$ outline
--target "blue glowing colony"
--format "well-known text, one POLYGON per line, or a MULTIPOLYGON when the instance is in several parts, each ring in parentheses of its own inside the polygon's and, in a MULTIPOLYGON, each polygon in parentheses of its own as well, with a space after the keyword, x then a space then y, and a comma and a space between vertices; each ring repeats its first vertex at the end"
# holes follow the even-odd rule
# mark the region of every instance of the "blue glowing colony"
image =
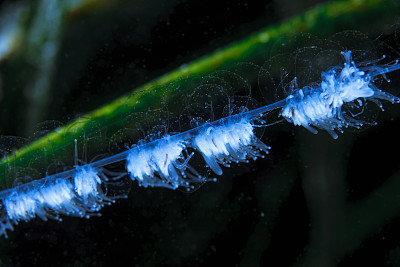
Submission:
POLYGON ((299 89, 295 78, 291 83, 290 94, 284 99, 272 104, 219 119, 174 135, 166 135, 159 139, 143 144, 134 145, 131 149, 115 155, 56 174, 0 192, 0 198, 3 204, 0 234, 6 235, 6 230, 11 230, 20 220, 27 221, 37 216, 44 220, 51 218, 58 219, 60 214, 84 217, 88 217, 93 213, 97 212, 106 204, 114 202, 104 194, 101 187, 102 183, 108 179, 102 168, 110 164, 121 161, 126 161, 126 172, 143 187, 163 187, 174 189, 181 187, 189 187, 191 181, 205 181, 206 179, 190 165, 190 160, 196 151, 200 152, 207 166, 218 175, 222 175, 221 165, 228 166, 232 162, 246 162, 250 159, 254 160, 266 154, 270 148, 255 135, 254 129, 261 125, 256 123, 263 115, 272 110, 281 109, 280 115, 289 122, 304 127, 313 133, 317 133, 316 128, 326 130, 334 139, 338 137, 336 131, 342 132, 343 128, 353 127, 360 128, 363 123, 350 112, 343 110, 343 106, 363 106, 369 100, 381 107, 380 99, 399 104, 400 99, 377 88, 373 82, 376 77, 400 68, 399 61, 388 64, 378 65, 379 60, 372 62, 376 65, 366 64, 356 65, 352 60, 350 51, 342 52, 345 62, 343 66, 335 66, 322 73, 322 81, 299 89), (195 150, 191 154, 187 153, 187 147, 195 150))

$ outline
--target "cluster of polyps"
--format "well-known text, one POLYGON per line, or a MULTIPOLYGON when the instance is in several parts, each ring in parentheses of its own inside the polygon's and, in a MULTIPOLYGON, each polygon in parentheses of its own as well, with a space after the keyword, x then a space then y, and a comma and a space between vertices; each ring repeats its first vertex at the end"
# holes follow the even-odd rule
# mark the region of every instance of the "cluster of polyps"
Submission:
POLYGON ((200 152, 208 166, 218 175, 223 174, 219 164, 227 166, 229 162, 245 162, 249 159, 255 159, 260 156, 262 151, 267 153, 269 148, 254 135, 254 126, 251 119, 244 113, 205 124, 194 129, 172 136, 166 136, 148 143, 135 146, 120 154, 81 166, 76 167, 73 172, 68 171, 22 185, 7 191, 0 192, 6 215, 0 223, 0 234, 6 235, 5 231, 22 220, 27 221, 38 216, 45 221, 49 218, 59 218, 59 214, 83 217, 88 217, 91 213, 99 211, 106 203, 111 203, 110 199, 106 197, 101 188, 102 181, 108 179, 102 172, 102 167, 115 161, 126 160, 126 169, 132 180, 136 180, 141 186, 162 187, 174 189, 180 187, 190 187, 190 181, 205 181, 206 177, 202 176, 188 163, 194 153, 188 154, 187 150, 188 146, 200 152))
POLYGON ((355 118, 350 114, 344 114, 342 110, 343 105, 358 100, 355 104, 360 105, 364 103, 360 100, 370 100, 380 105, 380 100, 385 100, 394 103, 400 102, 399 98, 384 92, 377 88, 373 83, 373 78, 378 75, 383 75, 388 72, 398 69, 400 66, 397 61, 390 65, 362 67, 358 68, 351 58, 351 51, 341 52, 345 58, 344 66, 340 67, 336 67, 322 73, 322 80, 320 84, 301 88, 295 88, 292 94, 287 97, 287 105, 282 108, 281 115, 287 120, 297 126, 302 126, 314 133, 318 133, 314 127, 328 131, 334 139, 338 138, 335 130, 342 131, 342 127, 360 127, 363 123, 355 118))
POLYGON ((126 160, 126 168, 132 179, 137 180, 139 184, 145 187, 150 186, 158 186, 176 188, 188 182, 183 179, 186 177, 185 171, 187 167, 187 160, 180 164, 179 160, 184 159, 182 152, 186 147, 185 142, 171 136, 167 136, 157 140, 152 146, 140 146, 132 148, 128 154, 126 160))
POLYGON ((167 136, 158 140, 147 146, 140 146, 132 148, 128 154, 126 168, 132 179, 138 181, 140 185, 146 186, 158 186, 174 188, 188 185, 186 178, 196 179, 200 180, 204 179, 188 162, 193 154, 187 157, 183 156, 183 151, 190 147, 200 152, 206 163, 216 174, 221 175, 222 170, 219 164, 227 166, 229 162, 247 162, 250 158, 255 159, 261 155, 261 151, 268 152, 269 147, 259 140, 254 133, 254 126, 246 116, 233 118, 229 118, 211 123, 207 123, 201 126, 185 135, 167 136))
POLYGON ((374 77, 400 68, 398 62, 389 65, 357 67, 351 60, 351 51, 341 53, 346 57, 344 66, 335 67, 323 73, 321 83, 297 89, 293 81, 293 93, 285 99, 269 105, 206 123, 190 130, 174 135, 168 135, 148 143, 137 145, 126 151, 70 170, 0 192, 0 199, 4 207, 0 222, 0 235, 22 220, 27 221, 37 216, 45 220, 49 218, 58 218, 59 214, 87 217, 101 209, 103 205, 112 202, 102 191, 101 183, 108 178, 103 174, 106 165, 125 160, 126 168, 132 180, 136 180, 141 186, 162 187, 174 189, 180 187, 190 187, 190 181, 201 182, 206 180, 188 162, 196 151, 200 152, 207 166, 218 175, 222 174, 221 164, 228 167, 231 162, 243 162, 263 156, 262 152, 267 153, 270 148, 257 138, 254 132, 255 126, 254 121, 267 112, 282 107, 281 116, 295 125, 300 125, 315 133, 318 131, 314 127, 327 130, 333 138, 337 138, 336 130, 341 131, 343 127, 358 127, 363 123, 342 110, 343 105, 353 102, 363 106, 363 100, 370 100, 380 105, 380 100, 386 100, 394 103, 400 102, 399 98, 378 89, 373 83, 374 77), (189 153, 187 149, 193 149, 195 152, 189 153))
POLYGON ((59 218, 59 214, 74 216, 85 217, 89 217, 91 213, 99 211, 103 206, 111 201, 103 193, 101 189, 101 180, 97 170, 89 166, 83 166, 81 167, 76 167, 76 172, 72 175, 71 179, 58 178, 52 179, 43 179, 23 186, 12 191, 10 194, 3 198, 3 204, 8 218, 5 219, 1 225, 0 233, 6 235, 6 229, 13 230, 12 224, 17 224, 20 220, 27 221, 36 217, 46 220, 49 218, 59 218))
POLYGON ((240 121, 219 126, 213 126, 205 127, 194 139, 193 143, 194 147, 200 151, 207 164, 216 174, 220 175, 222 174, 222 170, 219 164, 229 167, 229 163, 233 161, 237 163, 242 162, 247 162, 250 158, 255 160, 259 157, 263 157, 260 152, 263 151, 267 153, 270 148, 257 138, 254 133, 254 127, 250 121, 246 118, 242 118, 240 121))

